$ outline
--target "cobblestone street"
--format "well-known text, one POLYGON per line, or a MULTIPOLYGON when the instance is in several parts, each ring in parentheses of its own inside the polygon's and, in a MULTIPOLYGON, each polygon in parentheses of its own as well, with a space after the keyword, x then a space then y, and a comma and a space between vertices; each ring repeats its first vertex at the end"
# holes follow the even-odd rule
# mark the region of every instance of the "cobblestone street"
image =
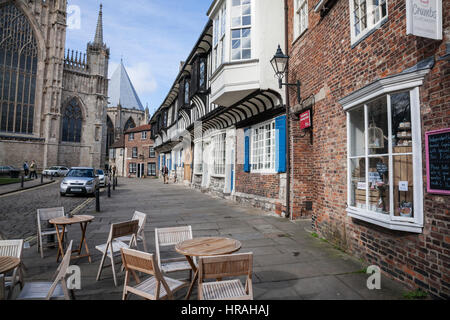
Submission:
MULTIPOLYGON (((82 275, 81 290, 75 290, 76 299, 105 299, 120 300, 125 273, 120 273, 118 277, 118 286, 114 288, 111 267, 104 268, 100 282, 95 280, 101 257, 100 252, 95 249, 96 245, 106 243, 111 223, 129 220, 136 209, 148 214, 145 230, 149 252, 155 252, 154 229, 160 227, 192 225, 194 237, 207 236, 222 236, 239 240, 242 244, 241 253, 253 252, 254 256, 253 272, 254 296, 256 300, 267 299, 292 299, 296 300, 335 299, 401 299, 407 288, 382 276, 381 290, 369 290, 366 286, 368 275, 363 272, 365 266, 359 261, 312 236, 307 230, 310 224, 309 219, 293 223, 283 218, 268 216, 258 209, 244 207, 233 202, 214 198, 182 186, 166 185, 157 180, 149 179, 142 180, 120 179, 118 189, 114 191, 111 198, 101 196, 101 213, 95 213, 95 200, 78 213, 93 215, 96 219, 87 227, 87 239, 92 258, 91 265, 86 258, 71 261, 80 267, 82 275)), ((48 281, 56 269, 56 249, 44 249, 45 258, 41 259, 34 244, 31 248, 24 250, 24 262, 27 267, 26 281, 48 281)), ((35 205, 48 204, 43 197, 54 200, 53 205, 60 204, 66 206, 66 210, 85 200, 84 198, 60 198, 54 194, 54 185, 44 189, 46 195, 39 196, 43 190, 26 195, 42 198, 35 205)), ((33 226, 33 207, 27 204, 23 207, 27 213, 25 224, 18 217, 14 221, 14 232, 32 234, 33 226), (25 226, 26 230, 19 229, 19 224, 25 226)), ((69 239, 74 239, 74 247, 78 245, 80 234, 79 226, 72 226, 69 230, 69 239)), ((10 208, 14 208, 13 201, 26 202, 26 198, 23 194, 20 198, 8 199, 10 208)), ((176 298, 180 299, 187 293, 183 288, 176 298)), ((195 288, 191 299, 197 299, 197 293, 195 288)), ((184 273, 173 277, 184 278, 188 274, 184 273)))
POLYGON ((64 207, 66 212, 71 211, 88 199, 87 197, 77 196, 73 196, 61 197, 59 193, 59 178, 54 183, 40 187, 11 194, 0 196, 0 233, 9 239, 25 239, 36 234, 36 210, 39 208, 64 207))

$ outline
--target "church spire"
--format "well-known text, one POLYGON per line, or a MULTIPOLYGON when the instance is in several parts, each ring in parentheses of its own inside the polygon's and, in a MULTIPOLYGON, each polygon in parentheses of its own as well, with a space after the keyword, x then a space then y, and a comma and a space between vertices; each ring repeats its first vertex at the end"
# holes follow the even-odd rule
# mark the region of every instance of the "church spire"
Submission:
POLYGON ((103 30, 102 11, 102 4, 100 4, 100 8, 97 25, 96 32, 95 36, 94 43, 95 44, 102 46, 104 44, 103 41, 103 30))

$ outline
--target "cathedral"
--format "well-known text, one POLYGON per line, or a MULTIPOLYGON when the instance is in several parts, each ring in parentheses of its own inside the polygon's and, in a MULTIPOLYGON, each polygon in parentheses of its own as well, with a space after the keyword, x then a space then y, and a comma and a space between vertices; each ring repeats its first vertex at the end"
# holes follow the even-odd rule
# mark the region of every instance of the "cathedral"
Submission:
POLYGON ((99 11, 97 26, 93 42, 89 42, 85 53, 78 52, 65 48, 67 21, 67 0, 0 0, 0 165, 13 165, 19 168, 24 161, 36 160, 39 170, 52 165, 104 167, 107 162, 107 132, 108 76, 109 49, 103 41, 102 6, 99 11))

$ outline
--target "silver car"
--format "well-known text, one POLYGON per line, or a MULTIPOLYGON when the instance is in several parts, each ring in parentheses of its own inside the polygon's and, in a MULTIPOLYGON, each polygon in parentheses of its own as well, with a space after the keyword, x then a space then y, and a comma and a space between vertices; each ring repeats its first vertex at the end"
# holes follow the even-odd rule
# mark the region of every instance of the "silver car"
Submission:
POLYGON ((99 188, 99 181, 98 177, 95 173, 95 169, 88 167, 75 167, 70 169, 70 170, 66 176, 61 182, 60 187, 60 193, 62 197, 68 194, 75 194, 94 195, 96 190, 99 188))
POLYGON ((99 181, 99 186, 101 187, 105 187, 107 186, 109 181, 108 177, 105 173, 104 170, 100 169, 96 169, 96 175, 98 175, 99 181))
POLYGON ((66 167, 60 166, 54 166, 47 169, 43 170, 42 174, 45 176, 50 176, 61 177, 66 175, 69 171, 70 170, 66 167))

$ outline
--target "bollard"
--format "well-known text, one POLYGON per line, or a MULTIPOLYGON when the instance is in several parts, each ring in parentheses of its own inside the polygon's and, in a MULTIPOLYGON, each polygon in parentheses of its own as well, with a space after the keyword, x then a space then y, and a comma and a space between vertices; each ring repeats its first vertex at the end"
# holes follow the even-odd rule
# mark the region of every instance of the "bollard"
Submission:
POLYGON ((112 197, 111 196, 111 185, 109 181, 108 186, 108 198, 112 197))
POLYGON ((21 188, 24 188, 24 177, 22 174, 21 179, 21 188))
POLYGON ((115 178, 113 176, 113 190, 115 190, 116 184, 115 178))
POLYGON ((41 172, 41 184, 43 184, 43 174, 41 172))
POLYGON ((116 188, 118 185, 118 178, 117 177, 115 178, 116 188))
POLYGON ((96 212, 100 212, 100 193, 98 189, 95 191, 96 203, 96 212))
POLYGON ((53 174, 49 175, 51 176, 51 181, 53 181, 53 174))

